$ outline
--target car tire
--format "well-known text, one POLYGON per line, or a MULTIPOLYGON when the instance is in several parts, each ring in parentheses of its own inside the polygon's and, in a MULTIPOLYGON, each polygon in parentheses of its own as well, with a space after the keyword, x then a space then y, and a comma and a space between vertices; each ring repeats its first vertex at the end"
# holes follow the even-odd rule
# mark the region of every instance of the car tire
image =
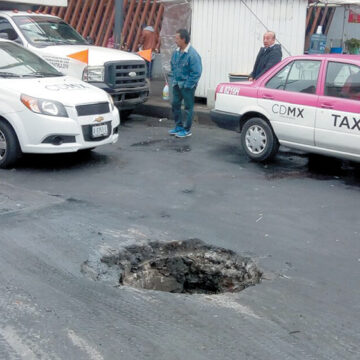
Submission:
POLYGON ((2 120, 0 120, 0 168, 9 168, 18 160, 22 153, 20 147, 17 137, 13 129, 9 124, 2 120))
POLYGON ((132 114, 133 110, 124 110, 120 111, 120 120, 123 121, 127 120, 131 114, 132 114))
POLYGON ((253 160, 258 162, 262 162, 270 160, 275 156, 279 148, 279 143, 277 138, 272 129, 270 124, 262 118, 250 118, 244 125, 241 132, 241 143, 244 150, 249 158, 253 160))

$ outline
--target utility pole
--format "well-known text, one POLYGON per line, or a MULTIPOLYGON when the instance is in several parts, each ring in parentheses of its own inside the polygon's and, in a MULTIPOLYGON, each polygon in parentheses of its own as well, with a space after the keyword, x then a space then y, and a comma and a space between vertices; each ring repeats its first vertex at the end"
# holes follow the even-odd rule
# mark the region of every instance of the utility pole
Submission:
POLYGON ((121 37, 122 29, 124 20, 123 5, 123 0, 115 0, 115 15, 114 36, 114 48, 119 49, 120 49, 122 40, 121 37))

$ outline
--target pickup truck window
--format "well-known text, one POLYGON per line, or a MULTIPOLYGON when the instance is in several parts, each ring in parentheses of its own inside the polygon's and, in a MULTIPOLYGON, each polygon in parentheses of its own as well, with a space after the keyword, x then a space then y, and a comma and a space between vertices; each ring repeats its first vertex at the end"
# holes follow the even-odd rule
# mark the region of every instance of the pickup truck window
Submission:
POLYGON ((266 88, 271 88, 295 92, 307 93, 314 94, 316 90, 317 81, 320 68, 321 61, 315 60, 296 60, 286 66, 281 70, 266 84, 266 88))
POLYGON ((75 45, 83 45, 87 44, 86 40, 69 25, 59 18, 48 17, 44 16, 25 16, 21 15, 12 17, 16 25, 17 25, 24 36, 31 44, 37 47, 42 47, 50 45, 62 45, 66 44, 75 45))
POLYGON ((22 43, 18 36, 17 32, 15 30, 8 20, 4 18, 0 17, 0 34, 5 34, 4 38, 9 40, 18 42, 22 43))
POLYGON ((0 78, 29 77, 41 77, 64 76, 45 61, 26 49, 20 46, 10 42, 0 42, 0 78))
POLYGON ((329 62, 327 68, 325 87, 325 95, 335 97, 346 98, 360 100, 360 69, 358 66, 346 63, 336 62, 329 62))

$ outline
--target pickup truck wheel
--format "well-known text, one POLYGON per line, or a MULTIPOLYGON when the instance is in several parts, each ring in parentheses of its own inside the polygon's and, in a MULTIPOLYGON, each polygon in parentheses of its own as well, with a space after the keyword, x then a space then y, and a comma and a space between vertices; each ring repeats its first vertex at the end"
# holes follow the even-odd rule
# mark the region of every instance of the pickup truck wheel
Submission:
POLYGON ((241 140, 242 146, 244 150, 250 159, 260 162, 264 161, 269 160, 275 156, 277 152, 279 147, 279 143, 270 125, 264 120, 260 118, 252 118, 247 121, 244 125, 242 129, 241 136, 241 140))
POLYGON ((132 114, 133 110, 124 110, 120 111, 120 120, 123 121, 127 120, 131 114, 132 114))
POLYGON ((0 120, 0 168, 7 168, 14 164, 21 154, 21 152, 17 137, 14 131, 9 124, 5 122, 0 120))

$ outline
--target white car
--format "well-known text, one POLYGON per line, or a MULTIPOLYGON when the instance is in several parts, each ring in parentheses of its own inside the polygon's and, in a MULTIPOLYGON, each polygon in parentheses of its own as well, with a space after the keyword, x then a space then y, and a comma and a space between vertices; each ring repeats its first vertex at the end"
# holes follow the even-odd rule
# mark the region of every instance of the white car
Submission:
POLYGON ((0 40, 0 167, 5 168, 13 164, 22 153, 57 153, 76 152, 83 149, 91 149, 101 145, 115 143, 118 139, 118 130, 120 122, 119 113, 113 102, 111 96, 104 91, 80 80, 69 76, 65 76, 44 60, 33 53, 10 41, 0 40))
POLYGON ((104 90, 110 94, 124 116, 128 115, 136 106, 146 101, 149 94, 149 84, 146 78, 146 65, 144 60, 136 54, 114 49, 91 45, 74 29, 60 18, 55 16, 28 11, 0 10, 0 37, 14 41, 42 57, 62 73, 78 78, 104 90))

